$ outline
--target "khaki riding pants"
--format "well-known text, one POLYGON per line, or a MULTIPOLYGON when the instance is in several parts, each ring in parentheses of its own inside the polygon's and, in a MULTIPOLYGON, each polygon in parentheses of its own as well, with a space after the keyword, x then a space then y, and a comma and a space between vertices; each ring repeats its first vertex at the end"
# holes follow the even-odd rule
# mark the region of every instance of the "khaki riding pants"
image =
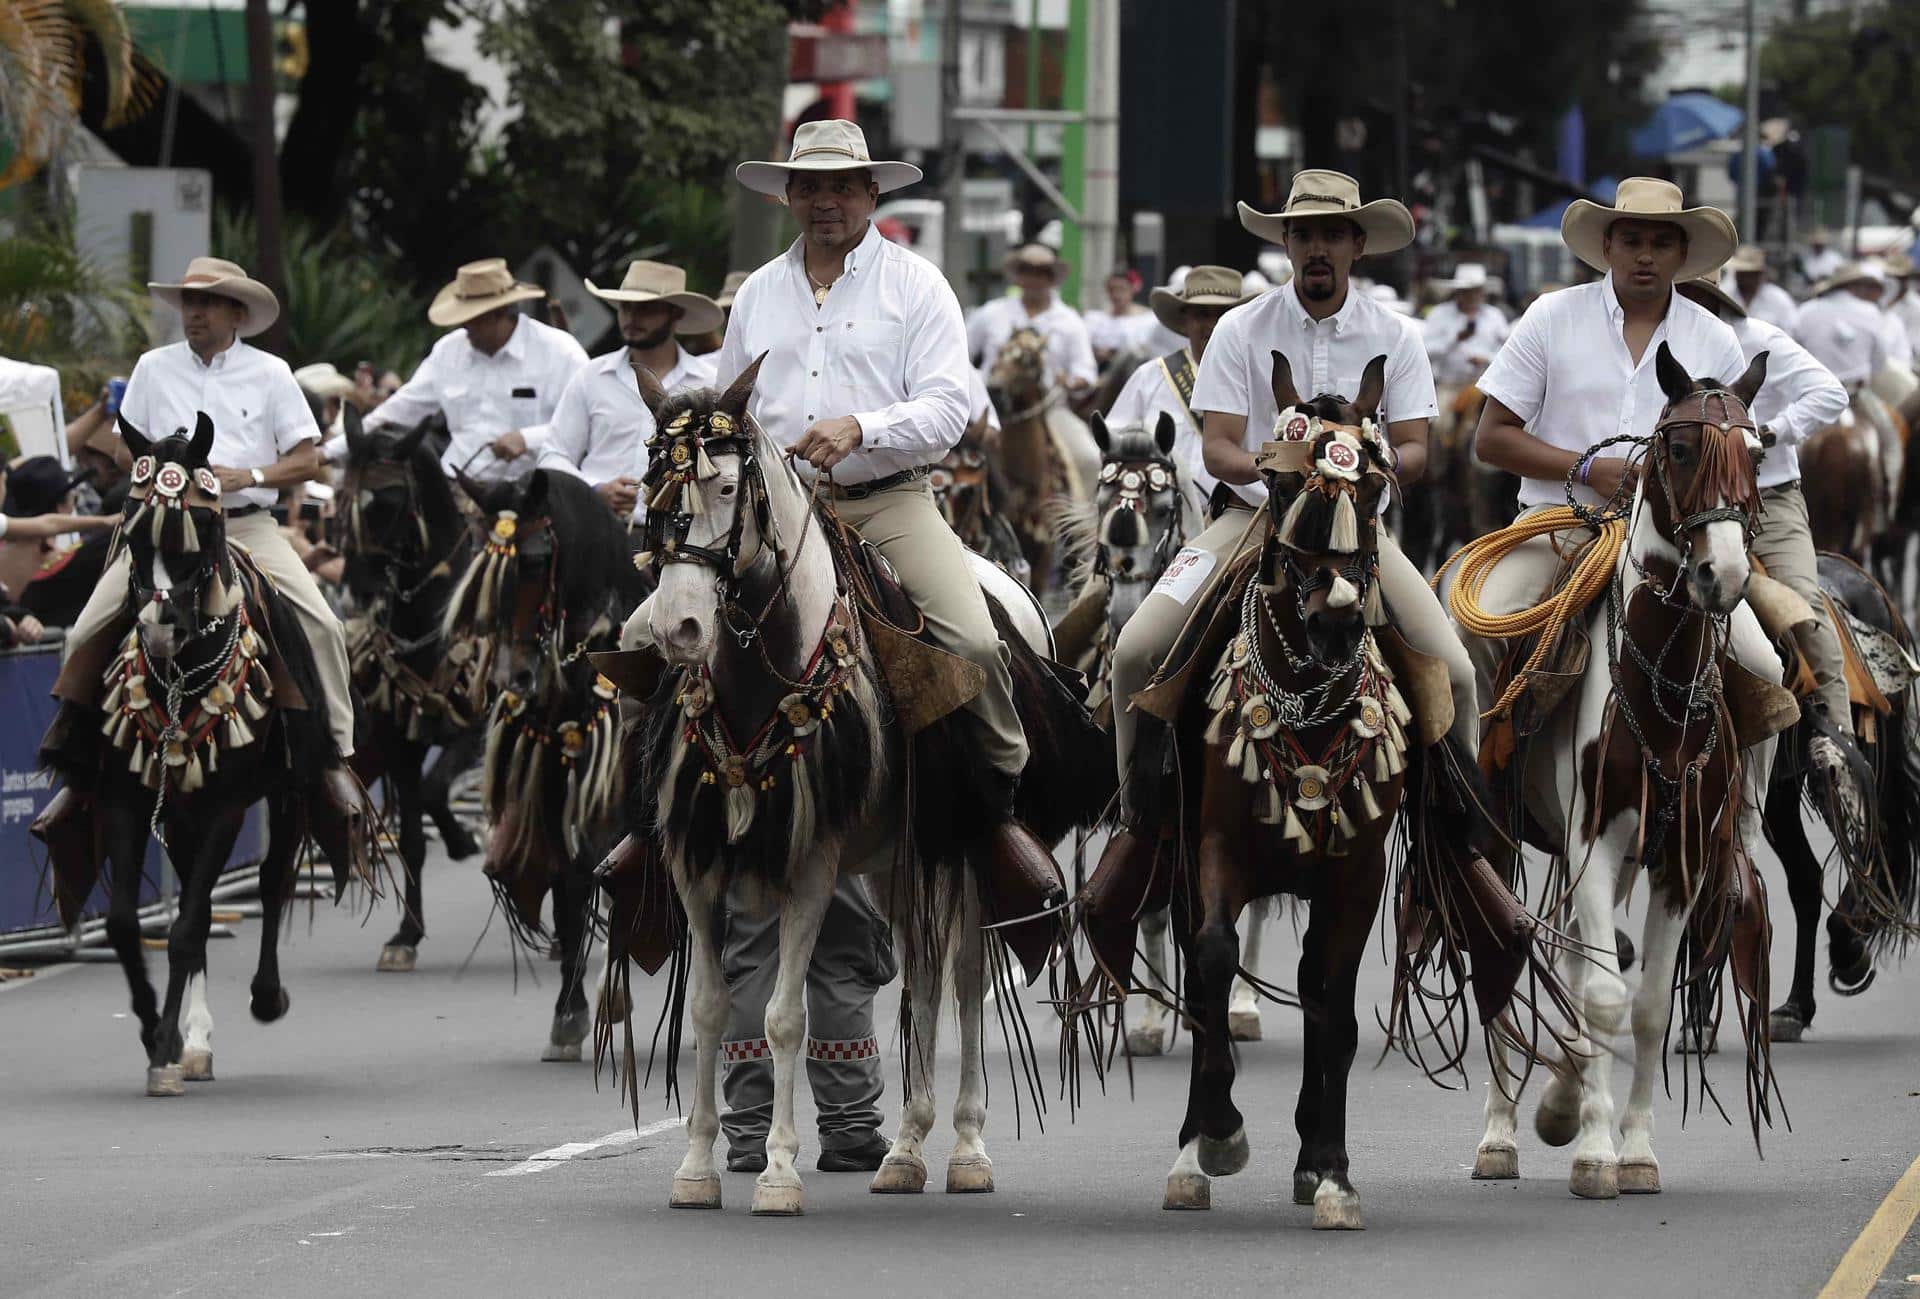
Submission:
POLYGON ((1789 587, 1811 604, 1817 620, 1801 630, 1796 639, 1816 681, 1817 696, 1834 726, 1843 733, 1852 734, 1851 711, 1841 646, 1819 587, 1816 560, 1806 504, 1801 488, 1796 484, 1761 488, 1764 512, 1750 548, 1772 577, 1789 587))
MULTIPOLYGON (((1478 750, 1478 708, 1473 665, 1427 582, 1384 528, 1379 533, 1379 578, 1390 621, 1412 648, 1446 663, 1456 712, 1451 733, 1475 756, 1478 750)), ((1129 703, 1131 696, 1144 688, 1170 652, 1190 613, 1191 594, 1181 600, 1158 590, 1147 597, 1121 631, 1112 656, 1112 682, 1117 762, 1124 790, 1136 740, 1138 719, 1129 703)), ((1230 563, 1237 554, 1255 514, 1231 508, 1187 545, 1214 557, 1216 563, 1230 563)))
MULTIPOLYGON (((965 708, 980 720, 986 759, 997 772, 1016 780, 1027 765, 1029 749, 1013 700, 1009 652, 1000 639, 985 598, 967 560, 965 547, 940 513, 924 477, 858 498, 836 499, 835 510, 886 558, 904 588, 922 613, 935 643, 983 668, 987 678, 983 689, 965 708)), ((624 649, 651 647, 650 598, 628 618, 620 640, 624 649)))
MULTIPOLYGON (((343 626, 326 601, 311 574, 282 533, 269 511, 226 520, 227 538, 245 547, 260 570, 270 579, 277 593, 292 607, 309 642, 327 709, 330 730, 343 758, 353 755, 353 707, 343 626)), ((81 645, 106 629, 125 608, 131 557, 123 545, 111 563, 67 636, 70 644, 81 645)))

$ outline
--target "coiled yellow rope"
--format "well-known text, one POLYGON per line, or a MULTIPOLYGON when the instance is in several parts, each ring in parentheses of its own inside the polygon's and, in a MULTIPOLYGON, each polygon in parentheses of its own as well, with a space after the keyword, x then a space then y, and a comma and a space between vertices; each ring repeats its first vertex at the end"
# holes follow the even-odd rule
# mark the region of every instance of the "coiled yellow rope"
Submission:
POLYGON ((1496 565, 1512 550, 1534 538, 1569 529, 1595 530, 1567 507, 1554 507, 1531 514, 1507 527, 1469 542, 1446 561, 1430 583, 1436 591, 1449 570, 1458 562, 1461 572, 1448 597, 1449 611, 1462 629, 1484 638, 1506 639, 1540 633, 1526 663, 1512 678, 1492 708, 1480 714, 1483 719, 1505 719, 1535 670, 1539 669, 1555 645, 1564 626, 1602 594, 1615 573, 1626 532, 1625 518, 1610 518, 1598 525, 1596 540, 1586 545, 1568 582, 1548 600, 1511 614, 1487 614, 1479 602, 1485 583, 1496 565))

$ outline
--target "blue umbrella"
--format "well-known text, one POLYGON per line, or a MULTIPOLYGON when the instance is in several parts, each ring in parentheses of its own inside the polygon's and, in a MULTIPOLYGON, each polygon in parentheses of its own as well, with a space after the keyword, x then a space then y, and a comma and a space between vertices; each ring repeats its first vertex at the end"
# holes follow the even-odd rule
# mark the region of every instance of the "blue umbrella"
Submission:
MULTIPOLYGON (((1554 202, 1519 223, 1524 228, 1558 229, 1571 200, 1563 199, 1554 202)), ((1611 204, 1616 197, 1617 179, 1611 176, 1603 176, 1597 180, 1589 190, 1589 197, 1603 204, 1611 204)))
POLYGON ((1686 92, 1671 96, 1659 106, 1645 124, 1631 133, 1630 150, 1636 157, 1658 157, 1694 148, 1711 141, 1728 137, 1740 128, 1745 120, 1743 110, 1704 92, 1686 92))

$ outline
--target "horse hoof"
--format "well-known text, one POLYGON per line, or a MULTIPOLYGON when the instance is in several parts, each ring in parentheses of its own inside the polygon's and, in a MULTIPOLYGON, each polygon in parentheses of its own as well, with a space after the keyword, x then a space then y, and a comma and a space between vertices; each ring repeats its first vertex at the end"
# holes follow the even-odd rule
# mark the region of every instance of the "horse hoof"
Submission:
POLYGON ((1585 1199, 1616 1199, 1621 1191, 1618 1163, 1612 1161, 1603 1161, 1595 1159, 1577 1159, 1572 1166, 1568 1187, 1574 1196, 1585 1199))
POLYGON ((578 1063, 583 1059, 583 1051, 581 1042, 550 1042, 543 1049, 541 1057, 542 1062, 578 1063))
POLYGON ((1618 1166, 1617 1177, 1618 1193, 1624 1195, 1644 1195, 1659 1194, 1661 1190, 1660 1175, 1657 1160, 1648 1159, 1622 1160, 1618 1166))
POLYGON ((417 960, 417 947, 394 943, 386 946, 382 949, 376 965, 376 972, 411 972, 415 969, 417 960))
POLYGON ((1243 1127, 1227 1139, 1214 1139, 1201 1135, 1198 1140, 1198 1158, 1202 1171, 1210 1176, 1230 1176, 1243 1170, 1250 1160, 1250 1146, 1243 1127))
POLYGON ((186 1092, 182 1067, 178 1063, 156 1067, 150 1067, 147 1074, 146 1093, 149 1097, 182 1097, 186 1092))
POLYGON ((471 832, 462 824, 454 820, 447 831, 443 833, 443 847, 449 859, 458 862, 472 856, 479 851, 479 846, 471 832))
POLYGON ((1570 1144, 1578 1133, 1579 1121, 1577 1109, 1563 1110, 1549 1106, 1544 1096, 1535 1113, 1534 1125, 1536 1133, 1543 1142, 1552 1147, 1562 1147, 1570 1144))
POLYGON ((994 1192, 992 1161, 984 1155, 950 1159, 946 1174, 946 1193, 951 1194, 985 1194, 994 1192))
POLYGON ((214 1081, 212 1052, 208 1050, 190 1050, 183 1052, 180 1064, 182 1076, 185 1081, 199 1082, 214 1081))
POLYGON ((1870 955, 1863 957, 1859 963, 1848 969, 1830 968, 1829 983, 1831 990, 1839 996, 1848 997, 1857 996, 1867 991, 1875 981, 1877 971, 1870 955))
POLYGON ((1706 1030, 1704 1042, 1699 1032, 1683 1028, 1679 1038, 1674 1047, 1675 1054, 1709 1056, 1717 1054, 1717 1029, 1706 1030))
POLYGON ((1798 1043, 1804 1039, 1808 1024, 1795 1008, 1783 1007, 1772 1011, 1769 1021, 1770 1040, 1774 1043, 1798 1043))
POLYGON ((870 1185, 870 1192, 876 1194, 917 1194, 923 1192, 928 1178, 928 1171, 924 1159, 917 1155, 891 1153, 883 1160, 870 1185))
POLYGON ((1314 1169, 1304 1168, 1295 1170, 1293 1177, 1293 1203, 1298 1206, 1310 1206, 1314 1204, 1321 1178, 1314 1169))
POLYGON ((1314 1197, 1313 1229, 1356 1231, 1365 1229, 1359 1194, 1330 1178, 1321 1183, 1314 1197))
POLYGON ((1181 1173, 1168 1176, 1163 1203, 1164 1211, 1210 1210, 1210 1179, 1203 1174, 1181 1173))
POLYGON ((1165 1053, 1165 1038, 1164 1031, 1158 1028, 1143 1028, 1129 1029, 1126 1036, 1126 1049, 1129 1056, 1140 1057, 1160 1056, 1165 1053))
POLYGON ((283 985, 267 990, 256 989, 251 993, 250 1012, 257 1022, 272 1023, 285 1016, 290 1008, 291 1000, 283 985))
POLYGON ((670 1200, 670 1207, 681 1209, 720 1209, 722 1204, 720 1177, 716 1173, 700 1177, 684 1177, 676 1175, 673 1179, 670 1200))
POLYGON ((804 1187, 797 1181, 787 1184, 770 1184, 764 1180, 766 1175, 762 1173, 762 1179, 757 1181, 751 1209, 753 1216, 802 1216, 804 1212, 804 1187))
POLYGON ((1518 1167, 1517 1148, 1510 1145, 1481 1147, 1477 1152, 1471 1178, 1477 1180, 1497 1180, 1514 1179, 1519 1176, 1518 1167))
POLYGON ((1232 1040, 1242 1042, 1262 1041, 1262 1027, 1260 1011, 1256 1009, 1229 1011, 1229 1029, 1232 1040))

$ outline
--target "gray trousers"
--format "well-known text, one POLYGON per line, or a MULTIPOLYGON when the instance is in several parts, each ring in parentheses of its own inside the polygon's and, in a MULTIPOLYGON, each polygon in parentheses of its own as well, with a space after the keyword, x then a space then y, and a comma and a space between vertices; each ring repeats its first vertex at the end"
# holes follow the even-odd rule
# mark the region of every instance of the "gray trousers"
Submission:
MULTIPOLYGON (((825 912, 806 982, 806 1070, 817 1112, 822 1150, 856 1147, 878 1129, 884 1083, 880 1045, 874 1022, 874 994, 897 974, 889 924, 874 906, 864 877, 842 873, 825 912)), ((737 883, 728 893, 721 961, 731 1000, 721 1051, 725 1108, 720 1121, 731 1153, 763 1152, 771 1122, 774 1088, 773 1065, 763 1023, 778 967, 778 908, 757 915, 743 906, 743 887, 737 883)))

